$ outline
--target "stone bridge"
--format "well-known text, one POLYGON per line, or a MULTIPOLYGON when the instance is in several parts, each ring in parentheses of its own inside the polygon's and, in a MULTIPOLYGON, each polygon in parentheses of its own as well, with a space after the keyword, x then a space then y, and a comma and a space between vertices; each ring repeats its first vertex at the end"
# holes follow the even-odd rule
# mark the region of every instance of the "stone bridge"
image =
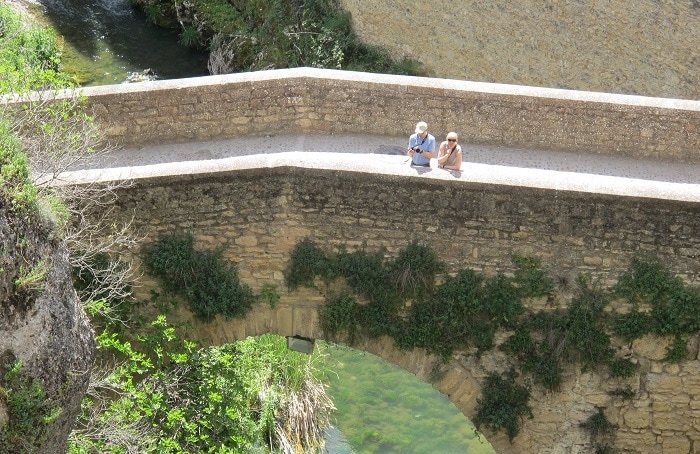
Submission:
MULTIPOLYGON (((199 247, 226 246, 225 256, 239 265, 241 279, 257 291, 267 282, 285 289, 283 275, 291 248, 305 236, 330 247, 342 244, 395 254, 413 239, 428 241, 452 271, 467 267, 489 273, 510 272, 510 257, 513 253, 540 257, 551 274, 564 277, 587 271, 611 284, 637 251, 652 251, 689 284, 700 285, 700 102, 446 80, 322 70, 304 68, 82 89, 108 138, 123 147, 104 162, 65 175, 74 181, 134 181, 132 186, 119 190, 114 220, 133 218, 133 227, 150 243, 160 234, 185 229, 194 233, 199 247), (450 130, 458 131, 465 152, 462 172, 411 168, 401 153, 417 120, 426 120, 439 142, 450 130)), ((511 444, 502 433, 486 435, 499 453, 590 453, 592 442, 578 425, 603 405, 610 421, 618 425, 616 448, 629 453, 699 453, 700 449, 700 364, 695 340, 693 359, 677 366, 661 362, 667 340, 648 339, 623 347, 639 359, 641 369, 630 382, 639 399, 620 405, 605 392, 620 386, 597 373, 568 369, 560 394, 532 390, 533 419, 524 420, 521 433, 511 444)), ((259 306, 246 320, 217 320, 210 324, 194 323, 199 334, 217 344, 267 332, 321 338, 316 313, 325 295, 309 289, 284 294, 275 309, 259 306)), ((507 359, 497 351, 477 359, 463 352, 454 356, 443 379, 433 385, 448 396, 467 417, 473 416, 481 381, 489 371, 507 369, 507 359)), ((388 339, 356 346, 385 358, 426 380, 436 359, 421 351, 399 352, 388 339)), ((143 291, 155 284, 143 278, 143 291)), ((182 309, 177 317, 188 320, 189 314, 182 309)))

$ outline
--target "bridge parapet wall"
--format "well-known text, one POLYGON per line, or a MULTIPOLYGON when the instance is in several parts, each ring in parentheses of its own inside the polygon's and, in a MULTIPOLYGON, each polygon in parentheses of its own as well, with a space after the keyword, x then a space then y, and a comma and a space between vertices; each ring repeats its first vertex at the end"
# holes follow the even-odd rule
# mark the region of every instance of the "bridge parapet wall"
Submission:
POLYGON ((438 138, 453 130, 460 134, 462 142, 523 148, 568 151, 584 153, 694 163, 700 162, 700 101, 655 98, 485 83, 304 68, 87 88, 83 89, 110 139, 126 146, 224 139, 244 135, 365 133, 395 137, 410 133, 418 120, 427 121, 438 138))

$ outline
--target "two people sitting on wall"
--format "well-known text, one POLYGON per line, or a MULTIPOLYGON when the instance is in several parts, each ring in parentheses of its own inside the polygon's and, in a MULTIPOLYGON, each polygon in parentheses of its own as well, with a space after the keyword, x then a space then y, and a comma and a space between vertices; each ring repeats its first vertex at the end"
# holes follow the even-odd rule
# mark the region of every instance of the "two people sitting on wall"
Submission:
MULTIPOLYGON (((407 154, 411 159, 411 165, 419 167, 430 167, 430 160, 435 156, 435 137, 428 132, 428 124, 422 121, 417 123, 415 133, 410 136, 408 145, 407 154)), ((460 170, 462 161, 462 150, 458 142, 458 135, 454 132, 449 132, 447 136, 446 140, 441 143, 437 157, 438 163, 438 167, 451 170, 460 170)))

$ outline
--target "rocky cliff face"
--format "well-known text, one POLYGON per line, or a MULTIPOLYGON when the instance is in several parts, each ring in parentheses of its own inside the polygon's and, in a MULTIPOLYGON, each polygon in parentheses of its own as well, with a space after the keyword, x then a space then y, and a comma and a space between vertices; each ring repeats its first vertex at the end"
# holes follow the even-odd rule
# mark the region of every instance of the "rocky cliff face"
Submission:
MULTIPOLYGON (((32 219, 29 223, 26 216, 16 216, 9 210, 7 202, 0 197, 0 235, 2 246, 0 257, 0 358, 6 367, 8 361, 22 360, 22 373, 30 379, 40 379, 47 397, 61 409, 61 414, 47 429, 47 435, 35 452, 51 454, 65 452, 67 439, 80 408, 80 403, 89 381, 94 352, 94 334, 78 300, 73 284, 67 253, 61 242, 51 237, 52 228, 43 227, 32 219)), ((0 398, 0 431, 14 415, 0 398)))
POLYGON ((351 13, 355 30, 364 41, 384 47, 396 56, 407 56, 423 63, 428 72, 438 77, 501 83, 687 99, 700 99, 700 47, 697 40, 700 27, 700 2, 696 0, 676 0, 672 1, 642 0, 632 2, 537 0, 479 0, 468 2, 441 0, 418 2, 411 0, 339 0, 342 7, 351 13))

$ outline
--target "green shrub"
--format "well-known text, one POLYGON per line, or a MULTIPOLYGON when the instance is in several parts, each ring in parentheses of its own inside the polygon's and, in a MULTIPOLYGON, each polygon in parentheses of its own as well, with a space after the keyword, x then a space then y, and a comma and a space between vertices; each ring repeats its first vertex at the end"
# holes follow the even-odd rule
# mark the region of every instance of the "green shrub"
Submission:
POLYGON ((610 361, 609 368, 611 377, 616 378, 629 378, 633 376, 638 369, 638 365, 626 358, 618 358, 610 361))
POLYGON ((619 314, 615 315, 612 321, 612 332, 626 341, 630 342, 641 337, 647 333, 651 332, 653 319, 650 314, 642 312, 635 308, 634 307, 631 311, 625 314, 619 314))
POLYGON ((161 235, 155 243, 146 249, 144 262, 149 272, 160 280, 165 289, 183 297, 188 301, 193 312, 197 317, 205 321, 211 321, 218 313, 227 317, 243 317, 251 307, 254 297, 249 287, 239 281, 237 268, 223 260, 222 250, 212 251, 197 251, 194 247, 194 239, 190 233, 161 235))
POLYGON ((29 165, 27 157, 21 150, 21 145, 19 139, 11 133, 8 123, 0 117, 0 196, 8 200, 10 204, 7 208, 18 214, 36 212, 38 205, 38 191, 36 187, 31 181, 29 175, 29 165))
POLYGON ((580 423, 580 427, 584 428, 592 437, 611 434, 616 430, 616 426, 610 422, 604 412, 604 408, 598 407, 596 413, 592 415, 584 422, 580 423))
POLYGON ((500 327, 512 328, 518 325, 520 316, 526 311, 520 296, 520 290, 517 285, 514 285, 513 281, 505 276, 500 274, 486 281, 484 291, 484 308, 490 320, 500 327))
POLYGON ((528 257, 517 255, 512 255, 512 261, 515 266, 514 277, 515 284, 519 289, 522 297, 538 297, 547 296, 553 292, 554 288, 554 282, 552 278, 547 275, 545 271, 541 269, 541 260, 536 257, 528 257))
POLYGON ((616 285, 612 289, 617 296, 622 297, 634 304, 645 302, 655 305, 659 301, 665 301, 669 296, 678 292, 683 288, 682 280, 668 272, 658 258, 650 255, 638 254, 633 257, 628 271, 621 274, 616 285))
POLYGON ((618 427, 610 422, 604 412, 604 407, 597 407, 597 413, 592 415, 585 421, 579 424, 589 435, 594 444, 596 453, 610 453, 614 452, 611 445, 618 427))
POLYGON ((330 339, 334 339, 341 334, 346 334, 351 343, 355 338, 359 327, 359 318, 358 316, 359 306, 357 302, 352 296, 346 295, 339 295, 329 299, 323 307, 319 311, 320 324, 325 336, 330 339))
POLYGON ((484 276, 471 270, 460 270, 456 277, 448 277, 445 283, 437 288, 434 295, 428 301, 418 301, 411 305, 404 338, 401 343, 405 347, 423 347, 446 358, 455 350, 475 346, 481 350, 487 350, 492 346, 495 326, 484 296, 484 276))
POLYGON ((302 286, 309 287, 313 287, 315 278, 318 276, 322 277, 326 282, 330 282, 336 276, 336 272, 334 263, 310 238, 306 238, 295 245, 291 253, 289 264, 285 273, 285 279, 289 290, 294 290, 302 286))
POLYGON ((637 255, 632 260, 629 271, 622 274, 613 289, 615 295, 623 298, 633 305, 633 309, 629 314, 617 317, 615 331, 625 339, 632 339, 649 332, 661 335, 679 335, 692 333, 700 330, 700 291, 696 289, 685 288, 681 279, 671 274, 664 266, 657 257, 646 255, 637 255), (647 316, 642 316, 637 310, 638 304, 646 304, 652 308, 647 316))
POLYGON ((654 322, 652 326, 655 333, 662 335, 676 334, 676 335, 693 333, 700 330, 700 291, 680 287, 676 287, 671 294, 668 295, 667 299, 661 298, 654 300, 651 315, 654 322))
POLYGON ((477 407, 473 422, 479 428, 485 427, 495 432, 505 430, 511 442, 520 433, 520 422, 524 416, 533 417, 532 410, 529 405, 530 391, 528 387, 515 383, 516 374, 512 370, 510 373, 501 375, 492 371, 486 378, 482 386, 481 397, 477 399, 477 407))
POLYGON ((393 289, 391 288, 388 271, 383 265, 383 256, 382 251, 372 255, 363 250, 348 253, 341 249, 337 258, 338 274, 344 277, 354 292, 366 298, 371 302, 389 302, 393 297, 393 289))
POLYGON ((383 335, 388 335, 396 338, 401 329, 401 322, 397 312, 395 301, 390 296, 385 300, 378 300, 372 301, 368 304, 359 306, 358 314, 360 325, 363 329, 363 333, 370 337, 377 337, 383 335))
POLYGON ((269 283, 264 283, 261 291, 260 298, 264 301, 268 302, 268 303, 273 310, 279 301, 281 297, 277 291, 277 285, 269 283))
POLYGON ((561 372, 564 363, 579 363, 584 368, 594 368, 599 365, 608 364, 614 352, 611 346, 611 340, 605 329, 605 308, 608 302, 605 294, 592 286, 584 276, 578 278, 579 291, 566 310, 541 311, 527 316, 500 348, 504 351, 516 355, 523 371, 532 373, 535 382, 552 390, 558 388, 561 382, 561 372))
POLYGON ((61 408, 47 397, 40 380, 31 378, 22 373, 22 362, 18 360, 7 364, 1 369, 3 374, 0 380, 0 401, 4 402, 8 411, 8 422, 0 428, 0 452, 11 454, 39 453, 38 448, 46 439, 49 427, 61 413, 61 408))
POLYGON ((676 335, 673 340, 671 344, 667 347, 666 352, 665 361, 674 363, 678 363, 683 361, 687 358, 688 354, 687 349, 687 344, 685 340, 682 336, 676 335))
POLYGON ((581 292, 572 302, 563 321, 563 329, 560 334, 565 337, 569 362, 581 362, 585 368, 594 368, 598 365, 607 364, 614 354, 611 344, 611 340, 605 329, 606 314, 605 309, 608 303, 606 295, 598 289, 592 288, 589 281, 582 277, 578 280, 581 292))
POLYGON ((11 6, 3 3, 0 6, 0 75, 0 94, 15 93, 22 93, 32 90, 62 88, 71 85, 69 77, 61 72, 61 60, 62 52, 60 47, 57 43, 56 35, 51 28, 31 23, 14 10, 11 6))
POLYGON ((433 291, 437 274, 444 271, 445 266, 438 258, 436 253, 428 246, 413 240, 406 248, 402 249, 397 257, 388 264, 389 275, 400 298, 405 299, 421 300, 429 296, 433 291))
POLYGON ((159 316, 142 335, 135 339, 126 340, 115 333, 104 332, 96 338, 101 351, 114 354, 118 360, 103 382, 109 386, 92 386, 83 400, 82 411, 70 439, 69 450, 70 454, 99 453, 122 454, 128 452, 151 453, 188 453, 281 452, 281 446, 299 446, 302 452, 314 452, 322 439, 332 407, 320 378, 327 372, 315 370, 319 352, 308 355, 288 350, 284 337, 265 335, 215 347, 205 348, 179 337, 174 326, 168 324, 164 316, 159 316))

